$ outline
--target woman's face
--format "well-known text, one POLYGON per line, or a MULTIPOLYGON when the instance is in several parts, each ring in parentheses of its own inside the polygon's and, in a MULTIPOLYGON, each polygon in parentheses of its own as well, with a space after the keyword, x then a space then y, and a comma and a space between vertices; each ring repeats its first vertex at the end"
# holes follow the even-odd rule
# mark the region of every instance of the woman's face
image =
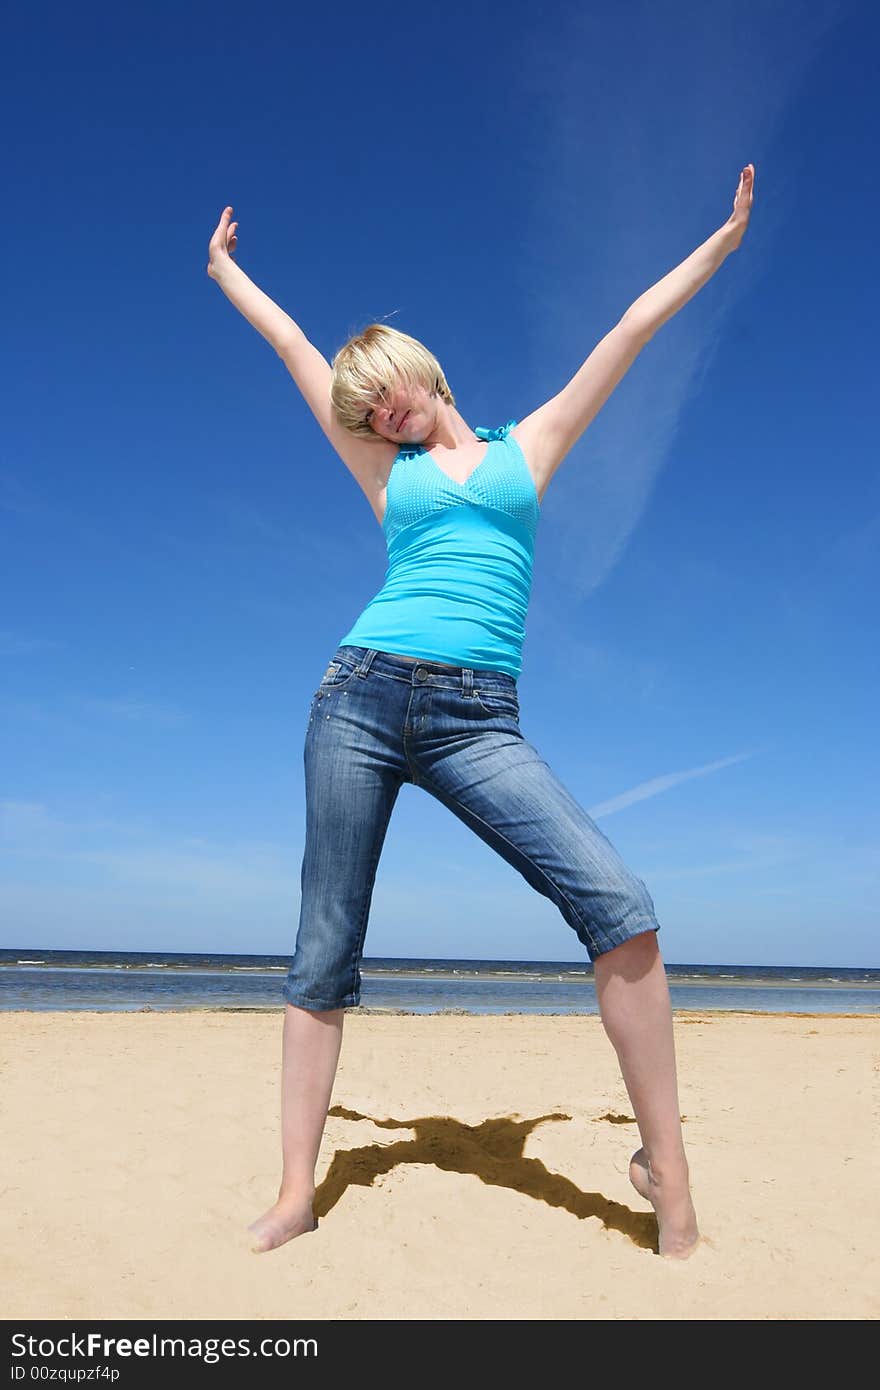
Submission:
POLYGON ((367 421, 375 433, 392 442, 420 442, 428 436, 435 426, 438 406, 438 397, 431 394, 422 386, 410 388, 396 377, 390 383, 383 396, 383 403, 368 410, 367 421))

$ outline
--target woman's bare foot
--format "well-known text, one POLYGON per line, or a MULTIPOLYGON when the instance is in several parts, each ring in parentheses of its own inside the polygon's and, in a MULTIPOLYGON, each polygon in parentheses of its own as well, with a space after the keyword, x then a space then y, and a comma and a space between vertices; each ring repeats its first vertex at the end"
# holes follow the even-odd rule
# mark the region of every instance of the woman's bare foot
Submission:
POLYGON ((254 1253, 262 1253, 274 1249, 301 1234, 317 1229, 318 1223, 312 1212, 313 1193, 282 1195, 271 1208, 247 1228, 255 1236, 251 1248, 254 1253))
POLYGON ((690 1193, 687 1168, 661 1175, 654 1173, 644 1149, 640 1148, 632 1155, 629 1172, 630 1180, 640 1195, 651 1203, 656 1212, 659 1229, 659 1254, 667 1258, 686 1259, 695 1251, 700 1241, 696 1216, 690 1193))

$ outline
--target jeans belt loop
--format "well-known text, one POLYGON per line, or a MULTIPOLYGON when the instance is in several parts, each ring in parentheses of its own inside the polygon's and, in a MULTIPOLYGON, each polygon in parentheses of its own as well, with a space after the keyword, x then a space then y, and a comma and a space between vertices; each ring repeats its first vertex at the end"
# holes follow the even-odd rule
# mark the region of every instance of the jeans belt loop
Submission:
POLYGON ((364 678, 368 675, 370 667, 377 654, 377 649, 367 649, 356 670, 356 674, 360 677, 364 678))
POLYGON ((464 696, 471 699, 473 695, 473 669, 469 668, 462 668, 462 687, 464 696))

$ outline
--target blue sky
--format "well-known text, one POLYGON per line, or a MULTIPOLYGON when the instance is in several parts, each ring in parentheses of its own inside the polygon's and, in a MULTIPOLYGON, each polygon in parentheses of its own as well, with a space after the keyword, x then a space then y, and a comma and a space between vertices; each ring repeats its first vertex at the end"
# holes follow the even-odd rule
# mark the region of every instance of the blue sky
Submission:
MULTIPOLYGON (((874 392, 876 369, 877 104, 871 93, 880 19, 870 4, 718 2, 475 6, 335 5, 320 11, 256 4, 18 6, 6 26, 0 103, 6 132, 3 367, 0 856, 0 945, 59 948, 291 953, 297 924, 304 817, 302 746, 311 695, 333 650, 385 576, 384 538, 362 493, 323 436, 279 358, 205 274, 208 242, 224 204, 235 206, 241 267, 295 319, 328 359, 358 329, 380 318, 426 342, 441 360, 465 420, 489 428, 525 416, 562 387, 628 306, 727 219, 742 165, 757 166, 753 218, 742 247, 652 340, 556 474, 544 500, 520 686, 523 731, 652 891, 666 962, 879 965, 876 717, 879 500, 874 392)), ((366 955, 579 960, 585 952, 554 907, 422 789, 402 788, 377 874, 366 955)))

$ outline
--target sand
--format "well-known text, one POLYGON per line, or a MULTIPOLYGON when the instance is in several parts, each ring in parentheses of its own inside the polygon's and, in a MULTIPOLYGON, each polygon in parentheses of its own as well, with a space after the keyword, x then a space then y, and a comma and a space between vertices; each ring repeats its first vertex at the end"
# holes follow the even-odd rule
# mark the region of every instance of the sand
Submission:
POLYGON ((877 1161, 880 1018, 675 1012, 681 1108, 695 1203, 704 1239, 691 1260, 676 1262, 658 1257, 654 1214, 627 1181, 628 1160, 640 1141, 613 1050, 598 1017, 347 1014, 340 1065, 318 1167, 317 1230, 265 1255, 251 1253, 246 1227, 274 1201, 280 1170, 278 1112, 282 1011, 0 1013, 3 1142, 0 1164, 4 1318, 284 1319, 874 1319, 880 1311, 880 1211, 877 1161))

